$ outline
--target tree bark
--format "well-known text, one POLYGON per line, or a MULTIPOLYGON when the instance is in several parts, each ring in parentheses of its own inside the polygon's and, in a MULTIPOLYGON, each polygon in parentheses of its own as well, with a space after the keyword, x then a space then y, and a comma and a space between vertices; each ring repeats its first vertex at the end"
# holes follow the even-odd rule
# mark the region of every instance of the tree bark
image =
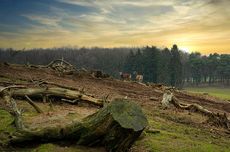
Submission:
POLYGON ((33 106, 35 110, 39 113, 43 113, 43 111, 30 99, 26 94, 25 96, 26 98, 28 103, 32 106, 33 106))
POLYGON ((97 99, 87 95, 83 94, 79 91, 62 88, 56 87, 48 87, 46 88, 20 88, 12 90, 11 89, 11 93, 12 97, 22 97, 27 96, 31 97, 43 95, 44 96, 48 95, 51 96, 62 97, 67 99, 71 99, 73 100, 77 99, 91 103, 98 106, 103 106, 103 102, 101 99, 97 99))
POLYGON ((169 103, 173 104, 176 108, 185 110, 189 110, 191 111, 200 113, 208 117, 208 121, 207 122, 212 124, 213 125, 218 127, 222 127, 228 130, 230 130, 230 120, 228 120, 226 113, 223 114, 215 113, 206 109, 198 104, 184 104, 177 98, 171 93, 166 92, 165 94, 164 92, 162 103, 165 108, 165 103, 167 103, 166 106, 169 107, 169 103))
MULTIPOLYGON (((102 145, 110 152, 126 152, 137 139, 148 124, 147 120, 140 107, 133 103, 120 99, 114 101, 110 104, 108 106, 104 107, 94 114, 85 118, 82 122, 74 122, 71 124, 52 127, 40 128, 35 129, 31 130, 28 128, 21 127, 19 132, 18 132, 9 139, 9 143, 13 144, 30 141, 36 140, 37 141, 44 141, 61 140, 65 139, 67 140, 76 141, 78 145, 93 146, 97 146, 102 145)), ((17 110, 17 108, 12 110, 17 110)), ((20 119, 20 124, 22 124, 20 119)))

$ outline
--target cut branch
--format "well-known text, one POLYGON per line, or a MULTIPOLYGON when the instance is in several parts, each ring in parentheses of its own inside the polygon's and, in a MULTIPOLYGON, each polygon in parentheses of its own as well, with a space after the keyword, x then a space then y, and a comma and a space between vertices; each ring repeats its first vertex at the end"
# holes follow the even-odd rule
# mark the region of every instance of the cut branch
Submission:
POLYGON ((28 103, 32 106, 33 106, 35 110, 39 113, 43 113, 43 111, 30 99, 26 94, 25 96, 26 98, 28 103))

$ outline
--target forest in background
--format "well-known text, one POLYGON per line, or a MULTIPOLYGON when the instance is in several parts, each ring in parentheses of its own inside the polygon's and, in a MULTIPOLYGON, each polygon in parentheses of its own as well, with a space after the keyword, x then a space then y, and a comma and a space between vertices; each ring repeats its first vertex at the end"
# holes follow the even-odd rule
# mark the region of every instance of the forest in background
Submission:
POLYGON ((213 85, 230 86, 230 54, 219 54, 215 53, 207 56, 197 52, 193 53, 187 53, 179 50, 176 44, 171 49, 165 48, 161 49, 154 46, 148 47, 150 46, 139 48, 100 48, 96 47, 92 48, 72 48, 68 47, 44 49, 16 50, 10 48, 6 49, 0 49, 0 61, 5 62, 21 64, 47 64, 53 60, 63 58, 74 65, 78 68, 93 69, 101 70, 119 79, 119 72, 130 73, 134 79, 134 73, 143 74, 145 82, 161 83, 167 85, 175 86, 181 88, 184 86, 196 86, 213 85))

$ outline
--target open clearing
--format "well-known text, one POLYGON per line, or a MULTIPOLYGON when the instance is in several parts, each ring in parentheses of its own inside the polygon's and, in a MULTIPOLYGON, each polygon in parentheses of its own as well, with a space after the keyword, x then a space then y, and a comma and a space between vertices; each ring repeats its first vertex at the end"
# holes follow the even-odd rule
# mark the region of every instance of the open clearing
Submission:
MULTIPOLYGON (((31 80, 44 80, 66 85, 80 89, 84 88, 86 92, 93 95, 98 98, 102 98, 109 94, 109 99, 111 100, 117 98, 127 98, 135 102, 141 106, 148 119, 150 128, 157 130, 157 132, 155 133, 144 132, 136 143, 131 147, 131 152, 162 152, 160 151, 169 152, 173 151, 182 152, 190 152, 194 151, 209 152, 215 152, 217 151, 230 152, 230 132, 222 128, 218 128, 207 123, 206 122, 206 117, 199 114, 183 110, 179 110, 174 107, 170 107, 169 109, 163 109, 160 102, 162 98, 163 92, 160 86, 149 85, 145 85, 134 82, 117 80, 112 78, 101 79, 88 76, 74 75, 68 75, 60 76, 52 70, 48 69, 37 69, 20 66, 10 66, 0 65, 0 85, 3 86, 20 83, 28 84, 31 80), (158 100, 150 100, 151 96, 158 100)), ((24 111, 25 111, 23 116, 28 125, 36 125, 66 123, 72 119, 91 114, 97 110, 97 108, 93 108, 82 105, 82 106, 59 103, 54 104, 52 111, 49 107, 49 103, 37 102, 37 105, 42 108, 45 112, 44 114, 38 114, 26 102, 18 101, 19 107, 23 107, 24 111)), ((100 147, 88 148, 60 142, 46 143, 31 145, 25 145, 18 147, 11 147, 8 149, 0 147, 0 151, 5 151, 9 150, 13 151, 17 151, 56 152, 62 151, 75 152, 102 152, 105 150, 100 147)), ((229 118, 230 113, 230 103, 212 97, 207 95, 196 95, 185 92, 175 91, 174 95, 185 103, 196 103, 212 111, 222 113, 226 113, 229 118)), ((0 109, 0 138, 4 138, 5 132, 14 132, 15 130, 12 125, 13 119, 6 111, 0 109)))
POLYGON ((200 93, 202 94, 207 93, 212 96, 218 97, 218 98, 226 100, 230 100, 230 88, 216 87, 189 87, 184 89, 190 92, 196 93, 200 93))

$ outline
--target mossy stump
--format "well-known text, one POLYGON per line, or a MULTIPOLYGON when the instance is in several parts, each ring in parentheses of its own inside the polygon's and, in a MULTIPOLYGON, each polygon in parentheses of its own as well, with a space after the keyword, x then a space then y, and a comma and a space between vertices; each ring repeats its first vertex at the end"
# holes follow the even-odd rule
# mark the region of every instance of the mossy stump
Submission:
POLYGON ((147 125, 147 120, 140 107, 134 103, 120 99, 117 99, 101 109, 97 112, 83 119, 82 122, 73 122, 72 124, 60 126, 49 128, 39 128, 31 130, 28 128, 22 130, 10 139, 9 143, 14 144, 20 142, 36 140, 37 141, 44 141, 65 140, 76 141, 77 145, 92 146, 104 146, 108 152, 124 152, 128 150, 141 134, 147 125))

